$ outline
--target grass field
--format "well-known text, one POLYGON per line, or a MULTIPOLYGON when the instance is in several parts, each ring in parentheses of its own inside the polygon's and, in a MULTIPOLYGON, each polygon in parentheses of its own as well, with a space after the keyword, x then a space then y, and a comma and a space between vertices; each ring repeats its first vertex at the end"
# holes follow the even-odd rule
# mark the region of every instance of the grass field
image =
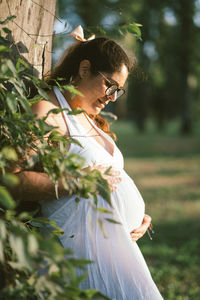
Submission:
POLYGON ((135 182, 144 198, 146 205, 146 212, 152 216, 155 233, 152 241, 146 236, 138 242, 150 269, 153 277, 161 292, 165 300, 200 300, 200 139, 197 133, 191 136, 179 136, 176 132, 170 129, 164 133, 158 133, 151 130, 144 134, 138 133, 134 128, 131 123, 125 123, 117 121, 112 128, 117 134, 118 138, 118 145, 125 156, 125 169, 135 182))

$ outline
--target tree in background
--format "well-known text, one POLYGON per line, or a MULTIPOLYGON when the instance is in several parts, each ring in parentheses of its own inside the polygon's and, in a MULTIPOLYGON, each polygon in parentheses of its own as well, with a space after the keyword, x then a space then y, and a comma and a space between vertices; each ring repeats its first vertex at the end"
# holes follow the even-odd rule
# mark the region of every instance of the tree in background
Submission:
POLYGON ((144 1, 142 6, 136 17, 143 24, 142 33, 143 41, 138 52, 138 57, 139 63, 148 77, 147 82, 135 82, 133 77, 131 86, 133 92, 129 94, 129 104, 130 110, 137 115, 136 121, 139 128, 144 128, 144 124, 148 116, 152 116, 157 120, 158 128, 162 128, 166 121, 171 119, 178 118, 181 124, 181 133, 187 133, 191 132, 193 115, 192 106, 195 100, 192 91, 189 80, 190 76, 196 76, 198 58, 195 45, 198 41, 198 37, 196 33, 200 30, 194 25, 195 7, 195 1, 152 1, 150 5, 144 1), (139 110, 139 115, 136 114, 139 110))
MULTIPOLYGON (((51 69, 52 43, 52 38, 54 19, 55 16, 56 0, 47 1, 49 0, 26 1, 14 0, 16 1, 8 0, 3 0, 0 2, 1 20, 3 20, 10 16, 17 16, 7 26, 12 32, 5 32, 8 36, 8 38, 11 42, 17 57, 21 56, 28 62, 32 69, 34 74, 40 78, 51 69)), ((0 30, 2 27, 2 33, 4 25, 0 26, 0 30)))
POLYGON ((192 128, 192 105, 193 101, 191 92, 191 88, 189 82, 189 76, 194 75, 196 66, 195 65, 196 56, 195 58, 196 51, 195 48, 196 41, 198 40, 198 36, 196 36, 195 28, 193 19, 195 10, 195 5, 194 1, 190 1, 182 0, 177 6, 174 2, 174 9, 177 16, 178 22, 177 55, 177 59, 179 74, 179 98, 181 118, 182 119, 181 130, 183 133, 187 133, 191 132, 192 128))

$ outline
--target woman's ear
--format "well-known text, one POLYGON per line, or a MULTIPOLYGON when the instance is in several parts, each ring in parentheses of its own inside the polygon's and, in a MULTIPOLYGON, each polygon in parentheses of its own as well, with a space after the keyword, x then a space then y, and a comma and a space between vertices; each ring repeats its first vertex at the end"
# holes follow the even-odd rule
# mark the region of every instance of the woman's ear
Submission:
POLYGON ((81 79, 89 77, 91 73, 90 68, 91 68, 91 64, 90 61, 85 59, 86 60, 82 60, 80 63, 79 68, 79 74, 80 78, 83 78, 81 79))

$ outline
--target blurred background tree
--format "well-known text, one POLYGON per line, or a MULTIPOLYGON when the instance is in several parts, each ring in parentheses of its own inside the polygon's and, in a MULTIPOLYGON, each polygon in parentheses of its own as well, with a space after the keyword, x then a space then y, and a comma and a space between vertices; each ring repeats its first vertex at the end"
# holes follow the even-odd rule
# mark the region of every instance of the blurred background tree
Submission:
MULTIPOLYGON (((169 120, 176 120, 182 133, 191 133, 199 116, 196 110, 199 110, 199 77, 200 70, 198 45, 200 44, 199 34, 200 32, 200 0, 194 0, 188 1, 162 0, 164 1, 153 0, 149 2, 142 0, 130 0, 120 1, 114 0, 92 1, 92 2, 80 0, 61 0, 57 2, 57 10, 63 24, 56 21, 55 26, 56 31, 70 32, 75 27, 80 24, 86 29, 86 33, 94 32, 98 35, 102 35, 106 33, 109 37, 116 39, 136 54, 139 67, 129 78, 129 87, 126 99, 111 106, 107 109, 114 111, 121 118, 131 119, 137 126, 141 130, 145 130, 147 122, 150 119, 155 121, 159 129, 163 129, 169 120), (142 24, 142 41, 138 42, 129 34, 122 35, 120 28, 135 21, 142 24)), ((56 61, 63 50, 68 44, 73 42, 67 35, 59 34, 54 38, 54 61, 56 61)))

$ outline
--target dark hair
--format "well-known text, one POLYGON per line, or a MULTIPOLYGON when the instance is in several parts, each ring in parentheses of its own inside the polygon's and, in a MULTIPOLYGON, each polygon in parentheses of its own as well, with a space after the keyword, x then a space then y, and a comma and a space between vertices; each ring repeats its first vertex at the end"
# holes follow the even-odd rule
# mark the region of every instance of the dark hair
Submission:
MULTIPOLYGON (((98 74, 98 71, 105 72, 112 74, 112 73, 120 71, 123 64, 127 67, 128 72, 130 72, 133 65, 129 58, 123 49, 114 41, 104 37, 100 37, 89 41, 83 42, 77 42, 65 50, 63 55, 52 72, 47 76, 46 81, 50 86, 56 85, 55 80, 59 81, 59 84, 62 85, 69 84, 78 74, 80 62, 85 59, 89 60, 91 64, 91 71, 94 75, 98 74)), ((111 135, 112 135, 115 140, 116 138, 115 134, 110 131, 108 122, 102 117, 99 115, 90 116, 102 130, 111 135)))
POLYGON ((67 49, 66 50, 58 63, 52 73, 48 76, 46 80, 49 85, 55 85, 55 80, 58 80, 58 78, 63 78, 63 80, 59 80, 60 85, 68 84, 78 73, 80 62, 85 59, 89 60, 91 64, 91 70, 92 74, 96 75, 98 71, 106 72, 111 74, 115 72, 120 71, 122 64, 126 64, 125 65, 130 73, 132 65, 127 55, 123 49, 114 41, 104 37, 100 37, 89 41, 83 42, 78 42, 74 44, 67 49))

